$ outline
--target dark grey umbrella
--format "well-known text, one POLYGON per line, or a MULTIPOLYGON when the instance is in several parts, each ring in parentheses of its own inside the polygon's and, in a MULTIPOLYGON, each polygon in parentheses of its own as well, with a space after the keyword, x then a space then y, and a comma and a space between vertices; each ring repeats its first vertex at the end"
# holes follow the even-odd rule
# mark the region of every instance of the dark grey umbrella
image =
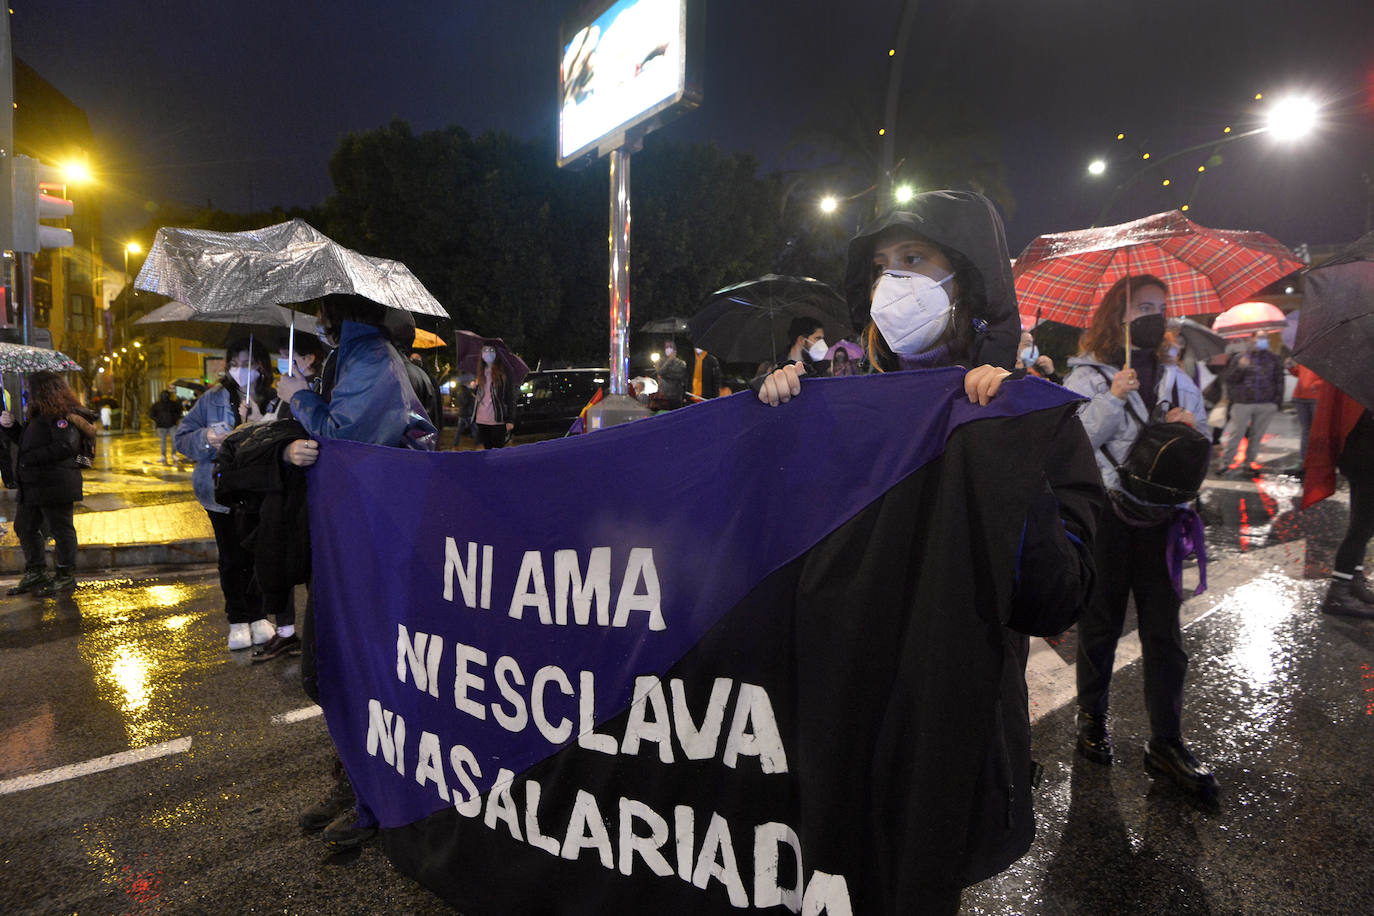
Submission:
POLYGON ((1190 319, 1183 318, 1170 321, 1170 329, 1176 332, 1182 339, 1189 353, 1199 362, 1203 362, 1226 351, 1227 340, 1209 328, 1190 319))
POLYGON ((1369 409, 1374 410, 1374 376, 1369 370, 1374 364, 1374 231, 1367 234, 1327 261, 1305 271, 1303 301, 1292 357, 1369 409))
POLYGON ((830 287, 816 279, 771 274, 721 289, 710 295, 702 309, 687 321, 695 345, 711 353, 724 363, 757 363, 774 360, 791 342, 786 333, 793 318, 805 317, 814 319, 824 326, 826 339, 831 342, 853 337, 847 303, 830 287))
POLYGON ((641 333, 672 335, 687 334, 689 330, 687 321, 679 317, 668 317, 649 321, 640 328, 641 333))

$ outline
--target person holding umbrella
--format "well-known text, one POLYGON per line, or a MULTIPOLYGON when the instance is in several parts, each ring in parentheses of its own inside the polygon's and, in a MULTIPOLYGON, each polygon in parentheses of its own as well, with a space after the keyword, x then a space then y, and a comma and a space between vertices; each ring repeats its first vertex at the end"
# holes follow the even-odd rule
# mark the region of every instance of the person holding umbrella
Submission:
POLYGON ((1230 399, 1230 413, 1223 437, 1222 453, 1216 470, 1226 477, 1240 477, 1246 472, 1243 465, 1231 466, 1237 459, 1242 438, 1247 442, 1245 460, 1251 471, 1259 472, 1258 454, 1261 442, 1273 418, 1278 412, 1284 393, 1284 368, 1282 360, 1271 351, 1268 332, 1259 331, 1244 342, 1243 349, 1231 356, 1222 374, 1230 399))
POLYGON ((661 357, 655 367, 655 373, 658 384, 658 396, 668 409, 676 409, 682 406, 684 401, 688 372, 686 364, 678 355, 675 341, 670 337, 663 344, 661 357))
POLYGON ((76 461, 82 435, 94 438, 97 429, 80 414, 77 398, 60 374, 50 371, 35 371, 29 378, 29 421, 20 424, 9 410, 0 411, 0 424, 9 440, 18 444, 17 471, 19 490, 15 527, 25 558, 25 574, 6 594, 13 596, 30 592, 44 597, 75 589, 74 575, 78 543, 73 520, 74 503, 83 499, 81 470, 76 461), (56 543, 55 575, 49 578, 46 569, 44 524, 56 543))
POLYGON ((1104 296, 1082 341, 1083 355, 1072 358, 1065 386, 1089 399, 1079 411, 1111 500, 1098 523, 1096 549, 1097 584, 1079 622, 1077 658, 1078 712, 1077 751, 1088 760, 1108 765, 1114 757, 1107 726, 1108 696, 1116 647, 1122 631, 1128 598, 1134 594, 1145 672, 1146 703, 1152 734, 1144 755, 1148 769, 1168 776, 1187 791, 1205 801, 1214 800, 1219 785, 1211 772, 1195 758, 1181 738, 1184 677, 1188 660, 1183 645, 1180 622, 1181 592, 1168 557, 1184 538, 1201 532, 1194 512, 1186 506, 1158 506, 1143 503, 1125 491, 1117 470, 1157 405, 1168 403, 1165 421, 1184 423, 1207 435, 1202 396, 1194 383, 1178 368, 1165 362, 1167 291, 1163 281, 1151 275, 1124 276, 1104 296))
POLYGON ((273 361, 262 342, 246 338, 230 340, 226 347, 225 370, 218 383, 203 393, 179 424, 175 435, 176 451, 196 463, 192 476, 193 491, 210 518, 217 545, 219 577, 229 626, 228 649, 236 651, 267 643, 276 633, 264 614, 262 595, 255 580, 253 555, 241 543, 238 521, 232 510, 214 499, 214 464, 222 443, 241 422, 257 422, 276 408, 272 387, 273 361))
MULTIPOLYGON (((337 348, 323 370, 318 393, 300 376, 281 377, 277 385, 278 395, 288 402, 293 415, 313 438, 293 440, 285 448, 281 459, 304 469, 317 463, 319 456, 318 438, 362 442, 378 445, 434 450, 438 436, 410 382, 404 360, 391 343, 387 307, 357 295, 335 294, 323 297, 320 307, 321 326, 329 343, 337 348)), ((338 848, 358 845, 376 834, 376 820, 360 805, 341 763, 336 755, 333 764, 334 785, 325 799, 301 813, 298 821, 303 829, 322 832, 325 842, 338 848)), ((319 701, 318 672, 315 665, 315 608, 313 587, 308 594, 300 635, 302 655, 301 672, 303 689, 312 700, 319 701)))
POLYGON ((510 439, 514 427, 516 384, 512 381, 509 370, 493 345, 484 345, 481 350, 481 365, 478 372, 474 392, 471 422, 477 444, 483 449, 504 447, 510 439))

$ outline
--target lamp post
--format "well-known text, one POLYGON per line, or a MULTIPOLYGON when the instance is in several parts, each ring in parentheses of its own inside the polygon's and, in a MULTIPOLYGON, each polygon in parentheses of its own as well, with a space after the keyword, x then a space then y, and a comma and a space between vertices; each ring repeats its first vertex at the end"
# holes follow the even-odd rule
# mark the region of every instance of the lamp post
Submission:
POLYGON ((142 253, 142 249, 138 242, 129 242, 124 247, 123 253, 124 258, 125 291, 120 332, 120 342, 124 343, 127 337, 127 328, 129 301, 133 294, 132 289, 132 283, 129 277, 129 254, 138 255, 142 253))
MULTIPOLYGON (((1208 149, 1208 161, 1220 148, 1234 142, 1261 134, 1269 134, 1282 141, 1298 140, 1305 136, 1316 126, 1319 110, 1317 105, 1310 100, 1301 98, 1286 98, 1272 105, 1260 127, 1237 133, 1226 127, 1222 139, 1195 144, 1160 157, 1154 157, 1148 152, 1142 152, 1141 159, 1147 164, 1116 186, 1094 221, 1093 226, 1102 225, 1123 193, 1151 171, 1181 157, 1208 149)), ((1107 167, 1104 160, 1096 159, 1088 165, 1089 174, 1099 176, 1105 173, 1107 167)), ((1197 169, 1198 176, 1193 187, 1194 192, 1206 168, 1205 163, 1197 169)), ((1161 184, 1167 188, 1172 180, 1166 177, 1161 184)), ((1124 140, 1124 134, 1118 134, 1117 139, 1124 140)), ((1186 202, 1182 209, 1188 210, 1186 202)))

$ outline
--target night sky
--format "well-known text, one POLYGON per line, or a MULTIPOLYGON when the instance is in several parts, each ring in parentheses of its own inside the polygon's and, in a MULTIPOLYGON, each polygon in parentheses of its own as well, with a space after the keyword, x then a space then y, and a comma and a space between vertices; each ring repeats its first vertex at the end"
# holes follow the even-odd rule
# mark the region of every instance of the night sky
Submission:
MULTIPOLYGON (((1013 254, 1036 234, 1090 225, 1115 183, 1139 168, 1138 154, 1113 139, 1122 130, 1156 157, 1255 125, 1256 91, 1273 100, 1290 89, 1306 92, 1327 105, 1320 133, 1299 144, 1282 145, 1266 135, 1233 142, 1202 180, 1190 215, 1208 226, 1265 230, 1289 245, 1345 243, 1364 231, 1374 159, 1374 2, 1200 0, 1137 2, 1090 0, 921 0, 906 62, 904 99, 939 99, 997 136, 1016 207, 1007 224, 1013 254), (1112 173, 1091 181, 1084 168, 1092 157, 1114 155, 1112 173)), ((96 135, 109 245, 145 222, 145 201, 172 200, 236 211, 321 203, 330 190, 326 160, 342 134, 405 118, 418 131, 457 123, 475 134, 492 127, 528 138, 554 133, 558 22, 572 4, 547 0, 328 0, 244 0, 234 3, 135 4, 69 0, 14 0, 13 51, 87 112, 96 135)), ((881 107, 902 0, 714 0, 708 8, 705 103, 662 131, 673 139, 714 142, 723 149, 751 151, 767 171, 797 164, 788 142, 801 129, 846 110, 881 107)), ((1172 191, 1150 175, 1121 199, 1108 223, 1176 207, 1192 184, 1201 155, 1179 162, 1172 191)), ((920 129, 924 104, 903 104, 897 131, 920 129)))

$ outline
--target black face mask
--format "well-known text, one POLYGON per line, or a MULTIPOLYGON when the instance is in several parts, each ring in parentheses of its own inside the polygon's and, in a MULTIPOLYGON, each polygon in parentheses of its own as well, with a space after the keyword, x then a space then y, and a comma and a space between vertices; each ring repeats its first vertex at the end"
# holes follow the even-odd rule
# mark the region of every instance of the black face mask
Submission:
POLYGON ((1131 347, 1141 349, 1153 349, 1159 346, 1163 339, 1166 329, 1166 321, 1163 315, 1156 314, 1142 316, 1131 321, 1129 326, 1131 347))

